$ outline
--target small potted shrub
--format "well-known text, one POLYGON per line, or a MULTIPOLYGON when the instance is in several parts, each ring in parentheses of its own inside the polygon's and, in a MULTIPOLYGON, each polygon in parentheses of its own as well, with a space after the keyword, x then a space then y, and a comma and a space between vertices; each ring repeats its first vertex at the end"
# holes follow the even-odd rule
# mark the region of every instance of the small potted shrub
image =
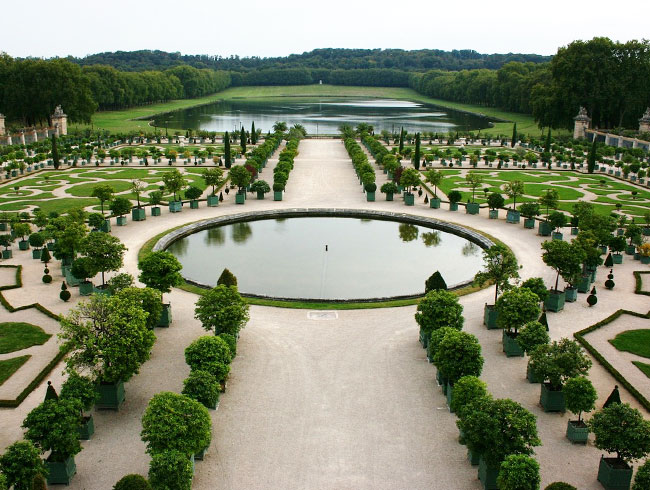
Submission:
POLYGON ((0 235, 0 246, 6 247, 5 248, 2 252, 2 258, 4 259, 8 259, 12 258, 12 251, 10 247, 13 241, 10 234, 4 234, 0 235))
POLYGON ((267 182, 263 180, 256 180, 250 187, 251 191, 256 193, 258 201, 264 199, 265 194, 270 192, 271 188, 267 182))
POLYGON ((566 406, 563 385, 569 379, 579 375, 585 375, 591 366, 591 361, 585 354, 578 343, 567 338, 563 338, 559 341, 537 347, 530 355, 530 367, 544 381, 541 386, 540 403, 546 412, 565 412, 566 406))
POLYGON ((509 198, 513 200, 512 208, 508 209, 506 219, 507 223, 512 223, 516 224, 520 222, 520 217, 521 211, 518 211, 516 207, 516 201, 519 196, 523 195, 524 191, 524 183, 518 180, 514 180, 504 184, 503 189, 506 194, 509 198))
POLYGON ((274 201, 282 201, 283 196, 283 192, 285 189, 285 184, 281 182, 273 182, 274 201))
POLYGON ((441 201, 437 195, 437 189, 440 184, 442 180, 443 176, 442 172, 438 170, 431 169, 425 173, 426 181, 430 184, 434 186, 434 190, 433 195, 429 201, 430 207, 436 209, 440 208, 441 201))
MULTIPOLYGON (((455 383, 453 395, 449 408, 452 413, 456 413, 459 419, 462 419, 467 413, 471 413, 475 404, 480 404, 482 400, 491 398, 487 390, 487 385, 477 377, 473 376, 464 376, 455 383)), ((474 453, 468 448, 468 459, 473 466, 478 465, 480 454, 474 453)), ((461 430, 459 440, 460 444, 465 444, 464 435, 461 430)))
POLYGON ((180 273, 182 266, 176 257, 168 251, 157 251, 149 254, 137 264, 141 272, 138 279, 148 287, 160 291, 163 304, 163 310, 157 326, 162 327, 168 327, 172 322, 172 314, 171 303, 165 304, 162 298, 162 294, 170 292, 172 287, 179 286, 183 283, 183 278, 180 273))
POLYGON ((518 333, 519 328, 528 323, 537 319, 540 315, 539 298, 534 292, 527 288, 513 288, 503 293, 496 302, 497 320, 497 325, 503 329, 502 339, 503 343, 503 350, 508 357, 517 356, 524 357, 524 351, 517 341, 518 333))
POLYGON ((141 205, 140 198, 141 194, 145 191, 146 187, 146 183, 138 179, 136 179, 131 181, 131 190, 133 194, 135 194, 137 202, 137 206, 132 208, 131 212, 132 220, 135 221, 141 221, 146 220, 146 214, 145 210, 141 205))
POLYGON ((193 464, 190 458, 181 452, 173 450, 152 454, 148 476, 151 486, 157 490, 191 490, 193 474, 193 464))
POLYGON ((29 235, 29 243, 32 248, 33 246, 32 253, 32 259, 40 259, 43 245, 44 247, 45 239, 43 233, 39 232, 34 232, 29 235))
MULTIPOLYGON (((539 346, 548 344, 550 340, 546 327, 538 321, 532 321, 524 325, 516 338, 516 341, 524 352, 530 356, 533 351, 539 346)), ((530 361, 527 366, 527 379, 532 383, 538 383, 542 381, 536 373, 530 368, 530 361)))
POLYGON ((559 211, 554 211, 548 216, 548 221, 552 229, 552 240, 563 240, 563 235, 560 230, 565 227, 567 222, 567 218, 565 214, 559 211))
POLYGON ((94 292, 94 285, 88 278, 94 277, 99 272, 95 269, 91 259, 87 257, 79 257, 73 261, 70 274, 78 280, 79 284, 79 294, 82 296, 88 296, 94 292))
POLYGON ((37 477, 47 473, 47 470, 40 456, 40 451, 29 441, 17 441, 10 445, 0 457, 0 487, 4 490, 12 487, 16 490, 36 490, 37 488, 33 483, 37 477), (2 480, 3 475, 7 481, 2 480))
POLYGON ((151 486, 147 479, 142 476, 138 474, 129 474, 121 478, 114 486, 112 490, 152 490, 151 486))
POLYGON ((203 328, 209 331, 214 331, 215 335, 222 333, 228 333, 237 337, 241 328, 245 326, 249 319, 249 306, 242 298, 238 292, 236 287, 232 286, 218 285, 205 293, 197 300, 195 308, 195 318, 201 321, 203 328))
POLYGON ((625 249, 626 245, 626 241, 624 236, 612 236, 608 243, 609 249, 615 253, 611 255, 612 259, 612 264, 622 264, 623 260, 623 255, 622 253, 625 249))
POLYGON ((480 208, 479 204, 475 202, 475 192, 478 187, 482 184, 483 180, 482 175, 476 172, 470 171, 466 176, 466 182, 468 186, 472 189, 472 201, 467 203, 466 208, 466 214, 478 214, 480 208))
POLYGON ((549 222, 550 213, 550 209, 556 209, 558 205, 559 195, 558 191, 554 189, 547 189, 543 195, 538 199, 540 206, 546 207, 546 218, 542 221, 540 221, 539 228, 539 235, 544 236, 550 236, 552 231, 552 226, 549 222))
POLYGON ((524 222, 524 228, 529 229, 534 229, 535 225, 535 217, 540 215, 539 204, 534 202, 525 202, 520 206, 519 210, 521 214, 525 217, 524 222))
POLYGON ((415 197, 412 191, 417 186, 421 184, 420 173, 414 168, 407 168, 402 171, 399 181, 399 185, 407 190, 404 195, 404 203, 408 206, 413 206, 415 197))
POLYGON ((633 472, 631 462, 645 457, 650 451, 650 422, 645 420, 641 412, 628 404, 614 403, 596 412, 587 424, 595 436, 594 446, 609 453, 615 453, 617 457, 607 457, 601 456, 597 479, 608 490, 629 488, 633 472))
POLYGON ((576 244, 555 240, 542 242, 542 247, 544 251, 542 258, 544 262, 556 271, 556 276, 555 287, 550 292, 545 304, 547 310, 555 312, 561 311, 564 307, 565 299, 565 292, 558 290, 558 285, 560 274, 568 282, 573 280, 582 271, 582 263, 585 258, 584 250, 576 244))
MULTIPOLYGON (((219 200, 218 196, 216 194, 216 189, 221 186, 224 182, 223 177, 223 171, 219 168, 208 168, 210 169, 205 169, 202 173, 203 180, 207 186, 211 186, 211 193, 207 197, 207 203, 208 207, 214 207, 218 206, 219 200)), ((213 159, 217 157, 215 156, 213 159)))
POLYGON ((179 193, 184 189, 187 183, 183 176, 178 169, 174 169, 167 171, 163 174, 162 178, 165 190, 172 193, 173 197, 171 201, 169 201, 169 210, 171 213, 182 212, 182 202, 177 195, 179 193))
POLYGON ((502 195, 498 193, 494 192, 489 194, 488 198, 489 216, 490 219, 498 219, 498 210, 505 205, 505 201, 502 195))
POLYGON ((451 190, 448 195, 449 203, 449 207, 450 211, 457 211, 458 209, 458 202, 462 199, 462 195, 459 191, 455 190, 451 190))
POLYGON ((149 194, 149 201, 151 205, 151 216, 161 216, 161 209, 159 205, 162 200, 162 191, 154 191, 149 194))
POLYGON ((499 490, 538 490, 541 482, 540 469, 539 463, 532 457, 526 454, 512 454, 507 456, 501 464, 497 480, 499 490))
POLYGON ((78 374, 74 371, 70 371, 68 379, 62 385, 59 397, 64 400, 69 399, 78 400, 82 410, 81 414, 82 422, 78 429, 79 439, 84 440, 90 439, 94 432, 94 422, 92 413, 88 413, 96 403, 98 396, 96 383, 89 378, 78 374), (89 414, 84 415, 84 411, 89 414))
POLYGON ((202 190, 195 186, 189 186, 185 191, 185 197, 190 200, 190 209, 199 209, 199 203, 198 199, 199 199, 203 192, 202 190))
POLYGON ((132 204, 130 200, 124 197, 118 196, 111 202, 109 207, 111 211, 116 217, 117 225, 120 226, 125 226, 127 221, 126 215, 130 212, 132 208, 132 204))
POLYGON ((217 336, 202 336, 193 341, 185 350, 185 359, 191 370, 196 370, 208 372, 214 377, 217 382, 224 384, 230 371, 230 364, 232 360, 232 355, 227 343, 221 338, 217 336))
POLYGON ((393 198, 394 194, 398 192, 398 187, 393 181, 389 181, 381 185, 380 191, 386 195, 386 201, 393 201, 393 198))
POLYGON ((566 437, 573 443, 587 444, 589 429, 586 423, 582 420, 581 416, 582 412, 588 412, 594 409, 597 397, 597 393, 589 379, 583 376, 577 376, 567 380, 563 389, 565 395, 566 407, 570 412, 578 415, 578 420, 569 420, 567 426, 566 437))
POLYGON ((645 490, 650 488, 650 460, 646 460, 646 461, 637 471, 632 488, 632 490, 645 490))
MULTIPOLYGON (((497 244, 484 251, 483 255, 484 265, 484 270, 476 274, 474 281, 477 285, 481 286, 490 280, 495 286, 495 296, 494 301, 497 301, 499 292, 511 288, 510 280, 519 278, 517 258, 513 254, 506 246, 497 244)), ((486 303, 484 309, 484 318, 483 322, 489 330, 498 328, 497 323, 498 314, 495 305, 489 305, 486 303)))
POLYGON ((437 330, 443 327, 450 327, 460 331, 464 325, 463 307, 459 302, 458 297, 454 294, 446 290, 437 289, 427 293, 423 299, 418 304, 415 316, 415 319, 420 328, 420 342, 422 347, 426 349, 432 333, 437 330))
POLYGON ((374 202, 375 200, 375 194, 377 187, 376 183, 374 182, 370 182, 366 184, 364 184, 364 189, 366 193, 366 198, 368 202, 374 202))
POLYGON ((21 237, 18 243, 19 247, 19 250, 27 250, 31 247, 27 238, 31 231, 29 223, 15 222, 12 226, 12 231, 15 237, 21 237))
POLYGON ((220 386, 213 374, 199 369, 193 369, 184 381, 184 387, 181 393, 201 403, 208 409, 216 409, 219 401, 220 386))

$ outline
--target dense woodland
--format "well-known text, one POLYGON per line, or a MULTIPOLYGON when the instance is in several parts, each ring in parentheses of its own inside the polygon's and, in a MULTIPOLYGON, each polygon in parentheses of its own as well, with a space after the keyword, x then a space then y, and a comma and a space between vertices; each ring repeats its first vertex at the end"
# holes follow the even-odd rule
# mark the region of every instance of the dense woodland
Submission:
POLYGON ((638 119, 650 104, 650 41, 614 42, 606 38, 595 38, 589 41, 577 41, 560 49, 551 60, 537 55, 482 55, 472 51, 445 51, 357 50, 324 49, 282 58, 222 58, 205 56, 185 56, 157 51, 103 53, 80 59, 16 59, 0 54, 0 109, 10 120, 29 125, 46 122, 56 105, 61 104, 73 122, 88 122, 94 111, 118 109, 181 98, 195 98, 218 92, 230 86, 255 85, 304 85, 322 82, 333 85, 407 87, 432 98, 498 108, 506 111, 532 114, 541 127, 571 128, 579 107, 584 105, 592 119, 592 126, 603 128, 638 128, 638 119))

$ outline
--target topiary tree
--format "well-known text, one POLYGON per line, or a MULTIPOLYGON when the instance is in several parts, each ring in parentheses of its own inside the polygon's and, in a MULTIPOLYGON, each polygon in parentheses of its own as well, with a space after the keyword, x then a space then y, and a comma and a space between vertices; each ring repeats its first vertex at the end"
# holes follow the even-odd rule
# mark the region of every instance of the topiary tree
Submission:
POLYGON ((407 193, 411 193, 412 189, 417 186, 421 183, 420 175, 419 171, 414 168, 406 168, 401 174, 399 182, 402 187, 407 189, 407 193))
POLYGON ((452 333, 458 331, 454 328, 445 326, 432 331, 429 337, 428 337, 426 346, 428 359, 432 362, 434 362, 435 356, 439 349, 440 344, 442 340, 448 333, 452 333))
POLYGON ((510 280, 519 278, 519 267, 516 257, 506 246, 497 244, 484 251, 483 255, 484 265, 485 269, 475 275, 474 282, 481 286, 490 280, 495 286, 495 303, 497 300, 499 291, 504 291, 510 287, 510 280))
POLYGON ((550 340, 550 338, 546 328, 543 324, 538 321, 532 321, 525 324, 521 329, 516 339, 516 341, 524 352, 530 355, 538 346, 548 344, 550 340))
POLYGON ((519 208, 520 213, 526 218, 531 219, 539 215, 540 213, 539 208, 539 204, 534 202, 524 202, 519 208))
POLYGON ((192 463, 186 455, 178 451, 163 451, 152 456, 148 477, 153 490, 191 490, 193 474, 194 472, 192 463))
POLYGON ((554 291, 558 292, 558 284, 560 275, 568 282, 573 280, 576 275, 580 273, 583 260, 586 258, 583 249, 576 245, 560 240, 544 241, 541 245, 544 251, 542 258, 544 262, 557 272, 554 291))
POLYGON ((481 346, 476 336, 465 332, 451 330, 442 339, 434 355, 434 362, 440 371, 443 377, 452 385, 463 376, 479 376, 482 370, 484 360, 481 354, 481 346))
POLYGON ((634 483, 631 490, 646 490, 650 488, 650 460, 647 460, 644 464, 639 467, 635 476, 634 483))
POLYGON ((225 341, 228 346, 233 360, 236 357, 237 349, 237 341, 236 337, 230 334, 224 333, 222 333, 217 336, 218 337, 225 341))
POLYGON ((14 490, 32 490, 32 483, 36 475, 48 473, 40 456, 40 451, 29 441, 17 441, 10 445, 0 457, 0 469, 1 473, 6 479, 6 488, 10 488, 13 485, 14 490))
POLYGON ((202 404, 207 408, 215 408, 219 400, 220 385, 213 374, 206 371, 196 369, 192 369, 189 375, 184 381, 183 394, 202 404))
POLYGON ((472 189, 472 202, 475 202, 475 193, 476 189, 480 187, 483 182, 483 176, 476 172, 470 171, 466 176, 466 182, 468 186, 472 189))
POLYGON ((445 290, 436 290, 428 292, 423 299, 419 302, 415 316, 416 321, 420 327, 420 337, 425 347, 432 332, 447 326, 457 330, 461 330, 464 324, 463 307, 459 302, 457 296, 452 293, 445 290))
POLYGON ((133 299, 120 296, 92 295, 89 301, 80 303, 66 315, 62 317, 60 338, 64 341, 64 348, 71 350, 66 361, 69 370, 88 370, 93 380, 110 383, 127 380, 137 373, 141 364, 148 360, 156 337, 147 327, 146 320, 147 314, 133 299))
POLYGON ((216 188, 221 186, 224 182, 223 175, 223 171, 217 167, 206 169, 201 174, 204 181, 206 185, 212 187, 211 194, 214 197, 216 190, 216 188))
POLYGON ((498 193, 494 192, 490 194, 489 195, 487 201, 488 205, 490 209, 498 209, 503 208, 504 204, 505 206, 505 201, 502 195, 498 193))
POLYGON ((447 285, 439 271, 435 271, 425 282, 425 294, 435 290, 447 290, 447 285))
POLYGON ((147 446, 146 453, 153 455, 168 451, 177 451, 188 458, 192 455, 201 451, 209 446, 211 438, 211 420, 207 409, 200 403, 184 395, 180 395, 172 392, 160 392, 152 397, 142 417, 142 426, 141 437, 147 446))
POLYGON ((172 170, 165 172, 162 177, 165 189, 173 194, 173 200, 177 202, 177 193, 181 192, 187 183, 183 176, 178 169, 172 169, 172 170))
POLYGON ((218 279, 217 285, 223 285, 228 287, 233 286, 237 287, 237 279, 235 275, 225 267, 218 279))
POLYGON ((628 464, 636 460, 644 458, 650 451, 650 421, 645 420, 640 411, 625 403, 615 403, 594 413, 588 424, 589 428, 595 435, 594 445, 599 449, 612 453, 616 453, 616 461, 620 464, 628 464))
POLYGON ((39 248, 43 247, 45 240, 44 234, 40 232, 34 232, 29 235, 29 242, 30 246, 38 249, 39 248))
POLYGON ((105 272, 118 270, 123 264, 123 258, 126 248, 117 237, 106 233, 90 233, 83 239, 79 245, 79 252, 89 259, 91 271, 94 269, 95 273, 87 277, 93 277, 97 272, 101 272, 102 282, 102 287, 105 287, 105 272))
POLYGON ((68 290, 66 283, 63 281, 61 286, 61 290, 59 294, 60 299, 66 302, 71 298, 71 294, 68 290))
POLYGON ((539 490, 541 481, 539 463, 531 456, 524 454, 512 454, 507 456, 501 464, 499 473, 497 479, 499 490, 539 490))
POLYGON ((462 194, 457 190, 452 190, 447 194, 450 203, 455 204, 453 203, 458 203, 462 198, 462 194))
MULTIPOLYGON (((437 189, 442 181, 443 177, 443 173, 439 170, 432 169, 425 172, 426 182, 434 186, 433 198, 438 198, 437 193, 437 189)), ((382 192, 384 192, 383 187, 382 188, 382 192)))
POLYGON ((503 293, 498 299, 495 306, 498 313, 497 324, 500 328, 507 329, 508 332, 513 332, 513 336, 517 336, 520 327, 529 322, 536 320, 540 316, 539 297, 529 289, 521 287, 511 289, 503 293))
POLYGON ((567 224, 567 216, 563 213, 559 211, 553 211, 548 217, 548 221, 554 231, 561 228, 565 227, 567 224))
POLYGON ((507 196, 513 200, 513 205, 512 209, 516 211, 516 201, 518 197, 524 194, 524 182, 517 180, 513 180, 503 185, 503 189, 507 196))
MULTIPOLYGON (((46 247, 44 247, 41 253, 41 257, 40 260, 46 265, 51 259, 51 255, 49 249, 46 247)), ((1 243, 0 243, 1 246, 3 244, 1 243)), ((0 238, 2 237, 0 234, 0 238)))
POLYGON ((538 296, 540 302, 544 302, 547 298, 549 293, 546 287, 543 279, 539 277, 534 277, 526 280, 521 284, 521 288, 526 288, 530 290, 538 296))
POLYGON ((545 487, 545 490, 577 490, 577 488, 567 483, 563 482, 555 482, 545 487))
POLYGON ((194 201, 200 198, 203 192, 201 189, 195 186, 189 186, 185 191, 185 197, 190 200, 194 201))
POLYGON ((148 329, 153 330, 161 316, 163 309, 161 292, 150 287, 140 288, 129 286, 118 290, 115 295, 135 302, 141 309, 147 313, 146 325, 148 329))
POLYGON ((219 382, 224 382, 230 372, 230 363, 233 358, 227 343, 221 338, 217 336, 202 336, 192 342, 185 350, 185 360, 192 370, 198 370, 208 372, 219 382))
POLYGON ((99 213, 90 213, 88 216, 88 224, 91 228, 95 230, 99 230, 101 228, 105 221, 105 219, 103 215, 99 213))
POLYGON ((114 216, 121 217, 126 214, 130 212, 132 208, 132 204, 130 200, 121 196, 119 196, 112 200, 109 207, 111 211, 114 216))
POLYGON ((251 191, 254 192, 258 193, 265 194, 271 191, 271 188, 267 182, 263 180, 258 180, 251 184, 251 191))
POLYGON ((577 376, 567 380, 564 385, 563 390, 565 397, 567 409, 573 413, 578 415, 578 422, 582 422, 581 416, 582 412, 589 412, 595 408, 595 403, 597 399, 597 393, 590 380, 583 376, 577 376))
POLYGON ((132 287, 134 283, 134 279, 132 275, 127 273, 121 273, 115 275, 108 280, 107 284, 111 294, 116 294, 125 288, 132 287))
POLYGON ((138 474, 130 474, 123 477, 114 485, 113 490, 152 490, 152 487, 146 478, 138 474))
POLYGON ((70 399, 79 401, 82 410, 90 410, 98 399, 98 395, 96 383, 88 377, 80 375, 74 371, 70 371, 68 377, 62 386, 59 395, 59 399, 70 399))
POLYGON ((578 343, 567 338, 564 338, 559 341, 555 341, 550 344, 540 345, 530 354, 530 368, 544 380, 548 380, 551 390, 556 391, 561 390, 565 382, 569 379, 579 375, 585 375, 591 366, 592 362, 586 355, 578 343))
POLYGON ((171 292, 171 287, 180 286, 183 282, 183 278, 180 273, 182 266, 178 260, 172 253, 165 251, 156 251, 149 254, 138 263, 138 267, 141 272, 138 279, 148 287, 159 290, 162 294, 171 292))
POLYGON ((466 375, 457 380, 454 386, 453 396, 450 405, 450 409, 457 414, 459 418, 462 418, 465 411, 470 410, 473 403, 481 399, 489 396, 486 383, 482 381, 476 376, 466 375))
POLYGON ((94 186, 91 193, 91 197, 95 197, 99 199, 101 208, 101 213, 103 217, 104 214, 104 203, 111 200, 113 196, 113 188, 108 184, 100 184, 95 186, 94 186))
POLYGON ((201 296, 196 303, 195 312, 195 318, 201 321, 203 328, 209 331, 214 331, 215 335, 222 333, 228 333, 237 337, 241 328, 245 326, 249 319, 249 305, 243 301, 235 286, 218 285, 201 296))
POLYGON ((249 171, 242 165, 236 165, 231 168, 229 174, 230 183, 238 187, 238 192, 242 193, 245 188, 247 187, 251 180, 251 175, 249 171))

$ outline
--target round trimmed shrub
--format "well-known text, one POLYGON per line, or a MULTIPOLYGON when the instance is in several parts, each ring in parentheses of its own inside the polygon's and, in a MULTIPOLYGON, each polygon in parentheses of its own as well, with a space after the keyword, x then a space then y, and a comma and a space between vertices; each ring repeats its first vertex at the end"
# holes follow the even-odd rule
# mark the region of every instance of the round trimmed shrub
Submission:
POLYGON ((643 465, 639 467, 635 476, 634 483, 631 490, 645 490, 650 488, 650 460, 647 460, 643 465))
POLYGON ((423 331, 428 334, 442 327, 450 327, 458 330, 462 329, 464 322, 464 317, 462 316, 463 306, 459 303, 458 298, 455 294, 445 290, 434 290, 427 293, 418 305, 415 320, 423 331))
POLYGON ((191 486, 193 474, 192 464, 189 457, 178 451, 164 451, 153 455, 150 465, 149 474, 149 481, 153 490, 191 490, 191 486))
POLYGON ((185 360, 192 370, 200 370, 208 372, 215 377, 218 382, 224 381, 229 374, 232 357, 228 344, 221 338, 217 336, 202 336, 191 343, 185 350, 185 360))
POLYGON ((577 488, 567 483, 563 482, 554 482, 545 487, 545 490, 577 490, 577 488))
POLYGON ((540 482, 540 467, 538 462, 530 456, 525 454, 512 454, 507 456, 501 465, 497 480, 498 486, 500 490, 539 490, 540 482))
POLYGON ((219 400, 220 386, 213 375, 209 372, 198 370, 192 370, 184 382, 183 394, 202 404, 207 408, 213 408, 219 400))
POLYGON ((117 482, 113 488, 113 490, 152 490, 152 487, 146 478, 138 474, 130 474, 124 476, 117 482))
POLYGON ((227 344, 229 348, 231 355, 232 360, 236 357, 237 349, 237 339, 233 335, 225 333, 222 333, 217 336, 218 337, 224 340, 227 344))

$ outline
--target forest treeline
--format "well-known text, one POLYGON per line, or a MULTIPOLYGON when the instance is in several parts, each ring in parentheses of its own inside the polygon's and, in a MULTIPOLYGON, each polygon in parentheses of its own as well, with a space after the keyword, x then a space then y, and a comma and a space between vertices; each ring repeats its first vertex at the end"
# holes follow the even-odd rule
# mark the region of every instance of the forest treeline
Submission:
POLYGON ((294 54, 284 57, 272 57, 268 58, 252 57, 241 58, 237 56, 225 57, 205 55, 185 55, 160 51, 143 50, 127 52, 123 51, 98 53, 81 58, 70 57, 69 60, 81 65, 109 65, 124 71, 164 70, 174 66, 182 65, 219 70, 244 72, 262 69, 275 69, 302 68, 336 70, 367 69, 397 69, 401 71, 423 71, 433 69, 451 70, 476 69, 482 68, 497 69, 511 61, 540 63, 550 61, 551 57, 534 54, 482 54, 472 50, 458 50, 448 51, 431 49, 413 50, 389 49, 341 49, 325 48, 299 54, 294 54))
MULTIPOLYGON (((142 54, 144 60, 159 59, 158 65, 142 61, 145 71, 122 71, 112 66, 94 64, 82 66, 67 59, 16 59, 0 54, 0 110, 11 120, 30 125, 46 121, 56 105, 61 104, 73 122, 88 122, 94 110, 120 109, 174 99, 199 97, 218 92, 230 86, 303 85, 318 83, 358 86, 410 87, 422 94, 433 98, 502 109, 506 111, 532 114, 541 127, 571 128, 579 107, 584 105, 592 119, 592 126, 601 128, 638 127, 638 120, 650 103, 650 41, 614 42, 607 38, 595 38, 589 41, 576 41, 560 49, 550 62, 538 63, 529 60, 501 62, 509 57, 527 57, 533 55, 501 55, 498 62, 472 51, 322 50, 280 58, 262 59, 258 67, 250 68, 253 58, 238 59, 247 69, 216 70, 183 64, 172 66, 170 60, 179 59, 172 53, 141 51, 123 59, 139 59, 135 54, 142 54), (482 68, 454 70, 438 68, 420 71, 427 53, 441 53, 462 61, 480 61, 501 64, 497 69, 482 68), (387 68, 384 56, 391 52, 394 66, 387 68), (373 59, 372 67, 357 67, 373 59), (263 60, 285 60, 264 65, 263 60)), ((108 62, 113 58, 122 59, 119 52, 91 56, 83 59, 108 62)))

